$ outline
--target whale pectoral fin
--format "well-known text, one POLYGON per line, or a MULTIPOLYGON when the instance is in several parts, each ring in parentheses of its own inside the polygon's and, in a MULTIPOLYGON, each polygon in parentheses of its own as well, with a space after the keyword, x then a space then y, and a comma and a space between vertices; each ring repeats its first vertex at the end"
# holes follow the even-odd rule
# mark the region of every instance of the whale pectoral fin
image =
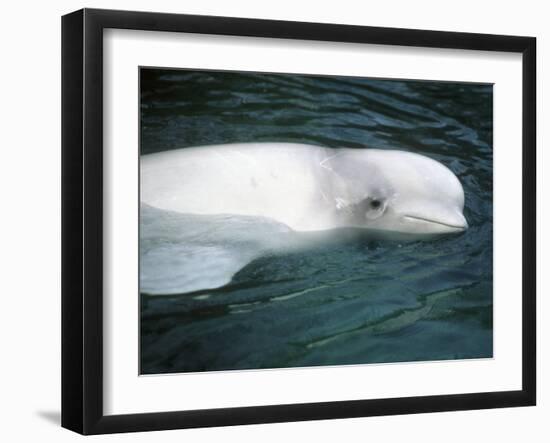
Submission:
POLYGON ((183 243, 161 243, 153 247, 147 248, 140 253, 140 292, 155 295, 164 295, 188 293, 200 290, 217 288, 228 284, 236 273, 256 257, 253 253, 240 253, 233 248, 216 245, 206 245, 183 243))
POLYGON ((230 225, 224 217, 207 217, 166 211, 142 204, 140 218, 140 292, 155 295, 181 294, 220 287, 230 282, 235 273, 245 266, 259 254, 259 248, 250 247, 246 248, 237 242, 230 241, 236 236, 230 225))
POLYGON ((293 233, 287 226, 262 217, 248 217, 244 216, 183 214, 162 210, 142 204, 140 215, 140 292, 155 295, 180 294, 221 287, 229 283, 235 274, 249 263, 267 252, 284 245, 287 237, 293 233))

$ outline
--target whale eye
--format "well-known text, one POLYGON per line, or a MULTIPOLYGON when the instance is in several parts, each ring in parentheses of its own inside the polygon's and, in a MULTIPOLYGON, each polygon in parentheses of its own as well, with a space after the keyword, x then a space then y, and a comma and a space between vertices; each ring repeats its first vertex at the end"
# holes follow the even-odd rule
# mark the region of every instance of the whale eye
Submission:
POLYGON ((365 217, 370 220, 373 220, 381 216, 385 212, 386 206, 385 201, 380 198, 372 197, 366 199, 366 205, 364 206, 365 210, 365 217))
POLYGON ((370 201, 370 207, 374 209, 378 209, 381 205, 381 201, 377 199, 374 199, 370 201))

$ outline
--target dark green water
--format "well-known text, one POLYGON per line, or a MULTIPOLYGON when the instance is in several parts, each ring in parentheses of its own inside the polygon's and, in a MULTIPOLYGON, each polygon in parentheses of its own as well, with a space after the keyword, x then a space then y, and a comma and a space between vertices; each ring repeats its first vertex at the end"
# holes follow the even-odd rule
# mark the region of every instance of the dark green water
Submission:
POLYGON ((417 152, 442 162, 458 176, 465 190, 466 202, 464 213, 471 227, 463 233, 423 241, 395 242, 351 238, 305 251, 263 256, 250 263, 224 288, 174 296, 141 295, 141 370, 143 374, 177 372, 477 358, 493 357, 492 324, 492 252, 492 85, 384 80, 350 78, 182 71, 141 70, 141 154, 193 146, 252 141, 307 143, 332 147, 395 149, 417 152))

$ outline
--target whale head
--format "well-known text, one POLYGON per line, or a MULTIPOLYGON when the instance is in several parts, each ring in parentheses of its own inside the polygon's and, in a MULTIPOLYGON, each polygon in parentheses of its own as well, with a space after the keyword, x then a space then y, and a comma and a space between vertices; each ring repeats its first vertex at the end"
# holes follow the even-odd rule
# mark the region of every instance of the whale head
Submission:
POLYGON ((431 158, 410 152, 371 149, 365 150, 349 151, 332 159, 329 166, 324 166, 336 173, 336 211, 343 225, 406 234, 441 234, 462 232, 468 228, 468 224, 463 214, 464 204, 464 193, 461 183, 451 170, 431 158))

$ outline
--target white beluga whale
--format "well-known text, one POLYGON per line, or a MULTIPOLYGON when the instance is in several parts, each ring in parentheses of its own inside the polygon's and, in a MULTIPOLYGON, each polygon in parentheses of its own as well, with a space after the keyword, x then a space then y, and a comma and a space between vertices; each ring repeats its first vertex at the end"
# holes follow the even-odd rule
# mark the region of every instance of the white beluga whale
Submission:
POLYGON ((282 223, 297 231, 325 230, 340 227, 356 227, 405 233, 432 234, 463 231, 468 226, 463 214, 464 194, 460 181, 447 167, 427 157, 410 152, 372 149, 333 149, 307 145, 278 143, 250 143, 187 148, 141 156, 141 201, 156 208, 190 214, 229 214, 267 217, 282 223))
POLYGON ((295 234, 302 232, 323 231, 324 235, 337 228, 359 228, 366 231, 388 235, 432 235, 462 232, 469 226, 463 214, 464 193, 461 183, 451 170, 435 160, 415 153, 393 150, 363 149, 335 149, 301 144, 279 143, 245 143, 185 148, 141 156, 140 169, 140 283, 141 291, 150 294, 175 294, 219 287, 229 283, 236 272, 261 255, 279 249, 288 249, 300 237, 295 234))

